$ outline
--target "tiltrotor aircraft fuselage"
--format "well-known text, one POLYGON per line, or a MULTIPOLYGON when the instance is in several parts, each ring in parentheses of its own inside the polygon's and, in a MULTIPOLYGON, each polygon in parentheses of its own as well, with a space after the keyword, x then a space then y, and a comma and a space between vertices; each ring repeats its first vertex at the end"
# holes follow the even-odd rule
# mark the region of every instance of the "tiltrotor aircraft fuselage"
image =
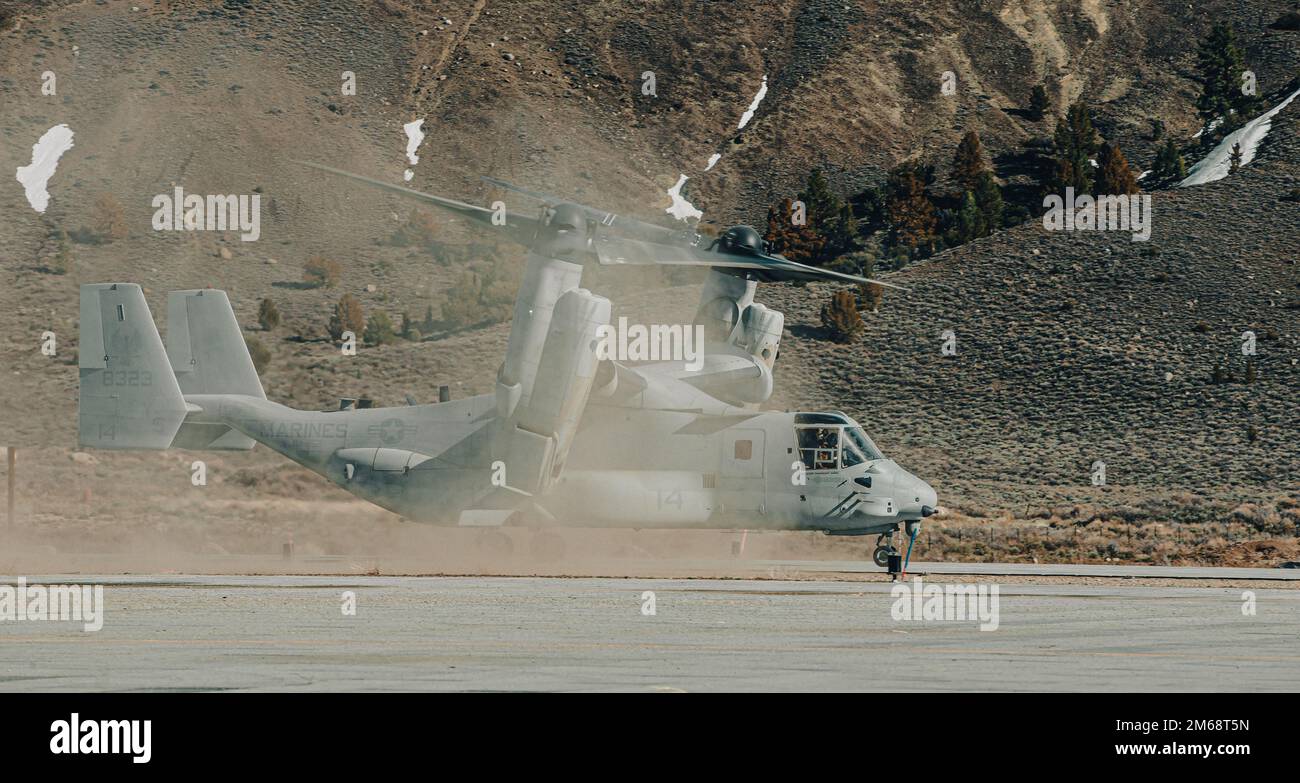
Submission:
POLYGON ((168 298, 167 340, 164 346, 139 286, 123 283, 84 285, 81 295, 79 440, 83 446, 102 448, 241 450, 264 444, 354 494, 411 519, 449 525, 498 525, 793 529, 849 535, 890 534, 935 512, 936 492, 881 453, 858 422, 839 412, 790 413, 759 410, 772 393, 772 372, 783 328, 783 315, 753 300, 758 281, 837 279, 863 283, 863 279, 802 265, 769 253, 755 230, 735 227, 706 248, 698 235, 646 224, 521 190, 546 202, 536 218, 513 213, 503 225, 494 211, 327 169, 447 209, 497 228, 528 248, 527 265, 515 306, 508 344, 493 393, 432 404, 319 412, 294 410, 266 399, 225 292, 209 289, 172 292, 168 298), (585 262, 607 264, 686 264, 710 268, 695 319, 706 335, 703 361, 692 366, 681 360, 626 362, 597 358, 597 331, 610 322, 610 300, 580 287, 585 262))

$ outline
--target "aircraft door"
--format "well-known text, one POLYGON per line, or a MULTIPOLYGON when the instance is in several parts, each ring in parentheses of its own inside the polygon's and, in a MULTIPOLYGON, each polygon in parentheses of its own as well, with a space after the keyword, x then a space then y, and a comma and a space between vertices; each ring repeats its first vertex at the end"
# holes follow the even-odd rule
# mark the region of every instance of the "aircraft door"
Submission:
POLYGON ((796 429, 799 455, 805 469, 803 490, 800 494, 801 514, 819 518, 832 512, 843 497, 853 490, 844 486, 845 480, 840 473, 841 429, 838 425, 802 426, 796 429))
POLYGON ((729 429, 724 431, 720 446, 722 450, 720 463, 719 490, 724 508, 737 511, 766 511, 765 452, 765 432, 759 429, 729 429))

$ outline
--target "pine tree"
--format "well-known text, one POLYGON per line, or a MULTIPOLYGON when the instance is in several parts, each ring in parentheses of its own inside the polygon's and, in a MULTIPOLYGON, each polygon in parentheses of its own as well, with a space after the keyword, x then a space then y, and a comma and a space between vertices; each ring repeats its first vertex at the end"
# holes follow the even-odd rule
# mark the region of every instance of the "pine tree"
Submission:
POLYGON ((1099 158, 1100 173, 1095 190, 1096 195, 1129 195, 1138 193, 1140 189, 1125 157, 1116 143, 1109 143, 1102 148, 1099 158))
POLYGON ((456 280, 445 292, 445 299, 441 308, 441 326, 445 329, 455 330, 477 325, 483 321, 483 308, 480 302, 483 284, 481 277, 472 268, 460 270, 456 280))
POLYGON ((984 154, 978 134, 974 131, 968 131, 963 137, 957 148, 953 161, 953 178, 964 190, 973 191, 977 186, 980 175, 989 169, 984 162, 984 154))
POLYGON ((423 320, 420 326, 421 333, 427 335, 432 334, 436 329, 437 323, 434 321, 432 304, 426 306, 426 312, 423 320))
POLYGON ((972 191, 965 190, 961 206, 958 211, 950 242, 953 245, 966 243, 985 234, 984 215, 980 210, 972 191))
POLYGON ((811 263, 822 254, 826 241, 810 224, 796 225, 792 222, 793 199, 785 199, 780 204, 769 208, 765 238, 770 244, 771 250, 799 263, 811 263))
POLYGON ((361 334, 364 329, 365 323, 363 310, 359 301, 350 294, 344 294, 336 305, 328 326, 329 335, 336 341, 341 339, 343 331, 351 331, 355 335, 361 334))
POLYGON ((1070 107, 1066 116, 1058 121, 1054 134, 1054 162, 1046 192, 1062 194, 1067 187, 1073 187, 1077 195, 1091 192, 1093 183, 1091 156, 1096 152, 1099 142, 1087 105, 1081 100, 1070 107))
POLYGON ((820 265, 856 249, 854 223, 851 209, 830 187, 820 169, 814 169, 810 174, 806 189, 799 194, 799 199, 806 205, 808 224, 824 241, 818 253, 811 262, 820 265))
MULTIPOLYGON (((1222 118, 1221 131, 1228 131, 1243 124, 1246 116, 1258 107, 1257 97, 1243 93, 1242 81, 1245 64, 1244 54, 1237 41, 1234 28, 1228 25, 1216 24, 1199 47, 1197 60, 1202 93, 1197 102, 1198 112, 1207 125, 1216 118, 1222 118)), ((1207 133, 1203 135, 1208 142, 1212 134, 1207 133)))
POLYGON ((850 205, 846 203, 831 189, 827 180, 819 169, 814 169, 810 174, 805 190, 798 194, 798 200, 803 206, 803 225, 794 224, 793 200, 787 199, 769 209, 766 238, 774 251, 798 262, 820 266, 857 249, 856 234, 856 221, 850 205))
POLYGON ((1234 143, 1230 157, 1230 174, 1236 174, 1242 165, 1243 157, 1243 153, 1239 143, 1234 143))
POLYGON ((810 224, 814 224, 838 211, 840 201, 830 187, 828 182, 820 169, 813 169, 810 173, 805 189, 801 191, 798 197, 806 206, 810 224))
POLYGON ((1152 175, 1157 182, 1175 179, 1181 180, 1186 177, 1186 168, 1184 160, 1173 139, 1167 139, 1165 143, 1158 151, 1153 167, 1152 175))
POLYGON ((868 188, 851 197, 849 201, 859 237, 864 239, 887 227, 888 221, 886 205, 886 189, 883 184, 868 188))
POLYGON ((977 181, 974 194, 975 199, 983 215, 984 221, 984 232, 980 235, 985 236, 1001 228, 1003 224, 1005 206, 1000 189, 993 174, 989 172, 983 172, 977 181))
POLYGON ((901 164, 890 172, 887 184, 887 209, 890 225, 890 243, 893 247, 906 249, 910 254, 918 250, 928 252, 933 246, 938 226, 935 210, 927 189, 934 176, 932 170, 916 161, 909 161, 901 164))
POLYGON ((369 317, 364 330, 364 340, 371 345, 380 345, 392 343, 396 337, 389 315, 381 311, 376 311, 369 317))
POLYGON ((1029 115, 1033 121, 1037 122, 1042 120, 1050 106, 1050 100, 1044 85, 1039 84, 1032 89, 1029 101, 1029 115))
POLYGON ((823 226, 823 230, 827 238, 827 245, 824 249, 825 256, 822 260, 823 265, 841 256, 858 250, 856 220, 853 214, 851 205, 846 202, 840 202, 837 210, 827 226, 823 226))

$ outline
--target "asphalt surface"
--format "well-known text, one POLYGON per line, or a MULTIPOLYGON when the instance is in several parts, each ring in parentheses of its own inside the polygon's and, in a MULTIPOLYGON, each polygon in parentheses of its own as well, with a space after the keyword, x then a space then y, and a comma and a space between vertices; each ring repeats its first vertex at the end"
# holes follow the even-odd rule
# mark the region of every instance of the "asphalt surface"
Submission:
MULTIPOLYGON (((1300 568, 1207 567, 1091 564, 971 563, 915 561, 908 564, 908 574, 999 576, 1036 576, 1104 578, 1190 579, 1220 579, 1266 581, 1300 581, 1300 568)), ((761 575, 807 573, 884 574, 887 570, 867 561, 740 560, 673 560, 672 567, 677 573, 697 572, 705 574, 727 571, 761 575)))
POLYGON ((758 690, 1147 690, 1256 691, 1300 689, 1300 589, 1253 589, 1255 614, 1244 614, 1242 588, 999 584, 997 630, 981 631, 978 620, 895 620, 888 583, 508 577, 187 576, 109 577, 32 578, 28 584, 102 583, 106 607, 102 631, 86 633, 79 622, 0 621, 0 690, 277 690, 302 691, 469 690, 675 691, 758 690), (356 594, 356 615, 343 614, 344 592, 356 594), (643 614, 646 590, 654 592, 654 615, 643 614))

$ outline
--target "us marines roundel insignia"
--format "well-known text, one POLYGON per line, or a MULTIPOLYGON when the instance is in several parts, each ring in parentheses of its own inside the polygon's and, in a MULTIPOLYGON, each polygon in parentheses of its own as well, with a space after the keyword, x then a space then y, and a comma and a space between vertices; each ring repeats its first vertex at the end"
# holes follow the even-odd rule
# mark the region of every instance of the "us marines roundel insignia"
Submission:
POLYGON ((415 427, 407 427, 400 419, 391 418, 371 427, 371 432, 379 437, 380 441, 385 445, 393 445, 400 442, 409 431, 415 431, 415 427))

